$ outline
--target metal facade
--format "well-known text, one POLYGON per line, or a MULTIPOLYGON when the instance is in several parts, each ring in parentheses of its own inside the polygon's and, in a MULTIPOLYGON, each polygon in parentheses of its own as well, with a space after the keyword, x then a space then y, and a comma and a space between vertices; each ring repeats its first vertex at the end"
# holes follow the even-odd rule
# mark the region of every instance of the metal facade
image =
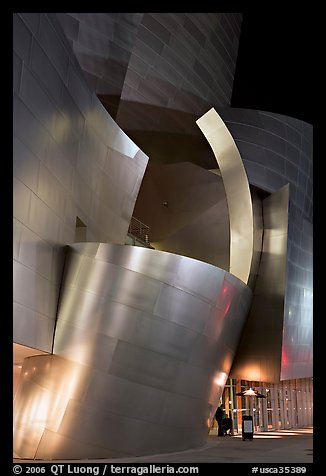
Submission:
POLYGON ((88 458, 148 454, 181 450, 204 444, 220 397, 227 379, 252 296, 250 289, 234 276, 216 267, 193 259, 159 251, 138 247, 91 243, 69 246, 55 336, 54 356, 37 356, 24 359, 23 378, 15 400, 15 421, 14 452, 21 457, 38 458, 88 458), (35 407, 44 411, 35 419, 35 407))

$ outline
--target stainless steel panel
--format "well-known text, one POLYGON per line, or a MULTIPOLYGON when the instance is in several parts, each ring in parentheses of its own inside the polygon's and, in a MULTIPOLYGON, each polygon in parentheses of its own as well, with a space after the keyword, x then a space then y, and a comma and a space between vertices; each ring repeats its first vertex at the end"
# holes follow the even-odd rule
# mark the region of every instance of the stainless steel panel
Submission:
POLYGON ((26 449, 15 443, 16 451, 28 452, 32 457, 36 454, 46 454, 56 458, 60 456, 94 457, 100 453, 109 457, 124 454, 137 455, 180 450, 204 443, 216 405, 222 391, 231 366, 236 344, 235 339, 240 333, 252 293, 241 281, 208 264, 200 263, 201 279, 205 280, 204 268, 207 267, 207 280, 212 279, 213 270, 219 284, 215 297, 209 296, 212 301, 216 302, 226 282, 233 288, 233 295, 228 297, 239 302, 240 308, 231 304, 222 325, 222 337, 213 339, 203 333, 208 317, 213 328, 211 305, 191 293, 176 288, 172 285, 177 275, 181 283, 191 283, 182 276, 193 268, 196 276, 196 261, 189 258, 189 266, 183 266, 179 256, 174 256, 176 264, 172 263, 173 255, 145 248, 138 249, 117 245, 80 243, 69 247, 66 262, 67 281, 63 280, 54 345, 55 354, 40 362, 35 358, 25 359, 23 372, 31 372, 28 382, 32 382, 33 387, 22 382, 17 404, 22 410, 16 414, 19 429, 23 420, 25 433, 34 426, 33 415, 29 409, 40 399, 44 401, 43 390, 56 402, 53 408, 46 403, 43 426, 46 439, 53 447, 48 451, 42 439, 26 449), (161 318, 155 314, 154 307, 144 312, 144 299, 136 299, 131 295, 136 291, 153 303, 162 301, 162 295, 157 292, 162 286, 170 290, 168 307, 161 318), (157 278, 146 276, 146 264, 152 264, 157 278), (111 300, 119 298, 132 303, 131 307, 111 300), (54 426, 58 437, 48 433, 54 426), (67 438, 71 439, 71 453, 67 447, 67 438), (173 322, 173 318, 182 316, 182 322, 173 322), (142 290, 150 282, 153 289, 142 290), (108 281, 112 289, 101 283, 108 281), (181 306, 187 306, 181 315, 181 306), (162 255, 169 255, 165 262, 162 255), (192 312, 195 304, 197 314, 192 312), (134 272, 135 267, 143 272, 134 272), (158 273, 158 262, 162 267, 158 273))
POLYGON ((56 116, 60 115, 60 114, 55 104, 51 100, 40 84, 38 78, 35 77, 26 66, 24 69, 23 79, 20 90, 20 96, 24 102, 41 124, 43 124, 46 129, 49 133, 53 132, 55 126, 56 116))
POLYGON ((195 343, 191 352, 189 360, 189 364, 194 366, 199 367, 209 372, 213 369, 217 363, 220 356, 220 351, 221 345, 216 341, 205 336, 199 335, 195 343))
POLYGON ((174 387, 179 366, 179 361, 170 357, 120 341, 117 346, 109 371, 112 374, 125 379, 138 382, 151 387, 172 391, 174 387))
POLYGON ((68 70, 68 89, 72 97, 86 118, 92 107, 92 93, 85 80, 83 75, 80 74, 73 65, 69 61, 68 70))
MULTIPOLYGON (((80 145, 82 149, 82 153, 81 157, 89 158, 89 157, 94 155, 94 159, 96 164, 98 168, 105 170, 105 164, 109 150, 106 142, 102 142, 98 134, 99 132, 99 128, 95 126, 104 126, 95 122, 94 114, 94 110, 92 108, 91 116, 93 120, 88 127, 85 127, 82 133, 81 141, 80 145)), ((112 122, 112 119, 107 115, 103 119, 104 124, 108 128, 107 120, 108 121, 112 122)), ((115 163, 115 167, 119 168, 119 164, 115 163)), ((112 127, 117 127, 113 121, 112 127)), ((91 167, 92 162, 90 162, 88 167, 92 168, 91 167)), ((111 176, 111 172, 106 175, 111 176)), ((76 108, 78 101, 75 105, 76 108)), ((81 159, 78 157, 78 161, 81 159)), ((97 107, 96 105, 93 107, 97 107)))
POLYGON ((15 341, 38 349, 42 349, 50 353, 52 346, 52 341, 54 329, 54 322, 53 318, 40 314, 25 306, 14 302, 13 305, 13 332, 15 337, 15 341))
POLYGON ((13 139, 13 172, 14 176, 20 180, 29 188, 35 193, 37 192, 38 176, 39 165, 40 163, 38 159, 35 156, 18 138, 14 136, 13 139))
POLYGON ((22 230, 22 226, 20 222, 14 218, 13 221, 13 259, 18 259, 20 246, 21 236, 22 230))
POLYGON ((197 260, 190 260, 184 257, 182 257, 179 265, 177 274, 175 279, 174 286, 210 302, 210 303, 215 304, 217 294, 223 282, 223 273, 216 273, 216 266, 209 266, 205 263, 198 262, 197 260))
MULTIPOLYGON (((63 85, 61 91, 61 95, 58 101, 58 105, 60 109, 63 114, 66 121, 68 120, 69 127, 65 129, 61 126, 64 124, 58 124, 57 135, 53 137, 58 137, 60 143, 64 137, 64 133, 69 133, 70 130, 75 135, 77 131, 81 131, 81 137, 77 136, 77 140, 79 147, 79 151, 80 153, 85 146, 84 135, 86 129, 89 129, 89 125, 85 128, 85 117, 78 106, 78 103, 75 103, 69 91, 65 85, 63 85)), ((96 143, 96 156, 94 153, 92 162, 93 166, 93 170, 97 168, 100 164, 99 158, 99 154, 97 155, 99 147, 96 143)))
MULTIPOLYGON (((47 460, 52 459, 53 449, 55 446, 57 449, 57 459, 83 459, 89 448, 90 444, 84 444, 71 438, 65 437, 58 433, 52 432, 46 429, 43 434, 37 449, 36 458, 47 460)), ((109 449, 97 446, 93 446, 92 450, 92 454, 94 454, 94 458, 107 458, 113 456, 122 457, 131 456, 125 452, 111 451, 109 449)))
POLYGON ((13 100, 13 130, 15 135, 34 153, 36 157, 40 158, 44 157, 47 144, 49 137, 43 127, 38 123, 33 115, 21 100, 14 93, 13 100))
POLYGON ((41 200, 48 204, 48 205, 59 217, 64 216, 65 212, 65 202, 68 198, 68 194, 65 189, 61 184, 45 166, 41 162, 39 172, 38 184, 37 193, 41 200))
MULTIPOLYGON (((19 14, 14 14, 14 42, 18 58, 24 58, 24 69, 19 88, 14 96, 14 209, 14 218, 29 227, 20 238, 21 248, 17 260, 22 264, 26 264, 33 272, 26 271, 24 267, 16 268, 15 294, 20 303, 32 311, 29 315, 29 325, 35 328, 25 335, 36 335, 37 345, 43 345, 47 351, 52 344, 52 335, 47 343, 48 322, 44 321, 37 334, 38 313, 54 318, 61 276, 62 256, 58 249, 74 239, 76 215, 80 216, 87 227, 87 235, 90 239, 124 243, 131 215, 148 159, 126 135, 119 133, 120 128, 107 113, 96 97, 86 84, 81 71, 54 14, 29 13, 27 22, 22 21, 19 14), (113 156, 120 181, 115 180, 114 192, 105 197, 103 192, 113 182, 109 170, 99 190, 99 178, 104 178, 103 169, 108 151, 116 149, 116 142, 119 154, 128 150, 132 155, 121 162, 113 156), (45 284, 38 274, 47 278, 50 282, 45 284), (30 48, 32 35, 34 44, 31 55, 30 48), (35 35, 35 25, 40 25, 35 35)), ((15 314, 15 329, 19 334, 19 342, 23 337, 19 320, 24 313, 21 306, 15 314)), ((32 344, 30 340, 24 344, 32 344)))
POLYGON ((284 304, 286 285, 286 273, 288 222, 289 192, 289 186, 284 186, 283 188, 266 198, 263 202, 264 225, 266 229, 264 233, 263 254, 256 283, 253 301, 247 322, 243 332, 235 360, 232 367, 231 376, 248 380, 256 380, 257 376, 266 382, 277 382, 280 378, 282 343, 282 333, 284 314, 284 304), (250 333, 256 337, 254 347, 250 333))
POLYGON ((192 295, 167 285, 163 285, 155 306, 154 314, 162 318, 173 322, 179 325, 184 325, 198 332, 202 332, 210 315, 211 307, 208 303, 192 295))
POLYGON ((18 454, 24 454, 24 457, 29 457, 29 453, 35 455, 35 450, 39 442, 45 427, 51 430, 57 431, 60 422, 67 406, 68 399, 59 395, 54 395, 45 389, 38 388, 30 379, 28 371, 24 371, 24 366, 22 372, 23 385, 25 400, 20 399, 22 384, 18 388, 14 404, 15 412, 13 424, 14 424, 14 452, 18 454), (27 433, 29 436, 29 442, 25 441, 27 433))
POLYGON ((219 337, 222 331, 224 323, 225 311, 221 309, 215 308, 217 307, 212 307, 210 313, 210 314, 204 329, 203 334, 213 339, 217 340, 219 337))
POLYGON ((61 319, 69 322, 77 327, 83 328, 84 332, 92 331, 95 326, 100 333, 132 343, 136 344, 164 354, 171 355, 181 360, 187 360, 189 352, 197 336, 195 332, 183 326, 179 326, 165 320, 157 318, 153 321, 152 316, 132 307, 127 306, 123 304, 109 301, 105 298, 100 298, 94 294, 89 294, 86 303, 83 299, 84 293, 76 289, 69 289, 70 300, 64 300, 60 307, 61 319), (74 305, 74 313, 72 317, 70 315, 71 303, 73 299, 74 305), (92 314, 92 321, 87 317, 92 314), (109 321, 106 316, 110 316, 109 321))
POLYGON ((35 448, 37 448, 43 434, 44 428, 34 425, 33 429, 29 427, 28 431, 22 426, 21 428, 17 426, 14 431, 14 437, 15 443, 13 449, 13 456, 20 458, 29 458, 35 455, 35 448))
POLYGON ((63 82, 56 70, 54 66, 49 62, 47 56, 36 41, 33 46, 31 61, 31 68, 38 78, 39 77, 42 83, 53 98, 55 100, 56 104, 60 104, 61 93, 63 84, 63 82))
POLYGON ((60 308, 61 320, 66 322, 76 327, 82 328, 86 332, 95 328, 102 334, 127 340, 132 336, 138 324, 138 318, 141 314, 140 310, 129 307, 123 304, 111 301, 105 297, 101 297, 92 293, 86 293, 87 299, 85 301, 85 291, 74 288, 67 287, 67 295, 69 292, 69 299, 64 298, 60 304, 60 308), (92 315, 92 320, 91 322, 88 315, 92 315), (110 319, 106 318, 110 315, 110 319), (72 308, 74 311, 72 314, 72 308))
POLYGON ((13 193, 14 191, 13 207, 14 217, 23 223, 27 225, 29 220, 30 204, 32 195, 31 190, 24 185, 19 179, 13 178, 13 193))
POLYGON ((97 334, 95 329, 86 333, 83 329, 60 322, 57 323, 55 335, 55 345, 56 353, 66 358, 82 364, 89 365, 91 364, 94 368, 100 369, 105 372, 109 369, 117 344, 117 340, 107 336, 97 334))
MULTIPOLYGON (((123 445, 123 435, 126 433, 124 429, 125 425, 129 427, 129 432, 133 431, 131 427, 134 419, 112 413, 106 410, 93 406, 87 406, 71 399, 66 409, 65 417, 59 428, 58 433, 71 438, 85 444, 89 444, 96 447, 106 447, 119 450, 123 445), (79 418, 82 413, 83 417, 79 418), (76 437, 78 434, 78 440, 76 437)), ((146 426, 146 423, 140 421, 140 426, 146 426)), ((124 441, 126 448, 129 441, 124 441)))
POLYGON ((39 20, 40 18, 40 13, 36 14, 36 15, 33 13, 26 12, 24 13, 19 13, 19 14, 24 21, 29 27, 32 32, 33 32, 36 37, 38 33, 39 20))
POLYGON ((13 14, 13 47, 16 52, 24 62, 29 63, 29 57, 32 40, 32 36, 29 30, 18 14, 13 14))
POLYGON ((48 315, 50 317, 54 317, 55 305, 57 298, 58 289, 54 286, 46 279, 41 276, 30 269, 17 262, 14 262, 14 298, 19 303, 42 314, 48 315))
POLYGON ((59 245, 52 247, 52 258, 51 277, 51 281, 55 284, 60 284, 62 279, 64 262, 65 258, 65 248, 59 245))
POLYGON ((24 226, 22 229, 21 243, 19 257, 19 261, 23 264, 32 269, 44 277, 50 280, 51 279, 52 257, 52 247, 45 241, 40 239, 40 237, 24 226))
MULTIPOLYGON (((36 330, 34 325, 33 327, 33 320, 36 313, 30 309, 18 303, 14 302, 13 305, 13 333, 15 337, 15 342, 21 343, 23 344, 27 343, 31 347, 36 347, 36 330)), ((14 268, 14 280, 15 278, 15 266, 14 268)))
POLYGON ((124 246, 114 248, 114 251, 110 248, 102 244, 100 244, 96 252, 96 259, 110 262, 114 264, 118 264, 123 267, 127 267, 134 271, 148 276, 163 282, 174 284, 178 268, 183 257, 168 253, 151 254, 145 254, 138 248, 127 248, 124 246))
POLYGON ((39 41, 49 58, 51 62, 55 67, 63 81, 66 82, 67 80, 68 67, 69 61, 69 57, 67 52, 60 41, 58 33, 53 26, 53 21, 51 25, 45 13, 41 14, 39 33, 39 41))
MULTIPOLYGON (((180 326, 164 320, 155 319, 152 324, 150 332, 146 337, 145 341, 142 340, 142 344, 157 352, 168 355, 182 361, 187 361, 192 348, 196 340, 197 336, 196 332, 183 326, 180 326)), ((137 334, 134 338, 134 342, 138 344, 137 334)))
POLYGON ((256 281, 259 270, 259 266, 261 258, 261 254, 263 243, 263 219, 262 200, 260 194, 255 190, 251 187, 251 192, 253 207, 254 236, 253 245, 253 257, 252 261, 250 277, 248 282, 248 286, 253 290, 255 286, 256 281))
POLYGON ((162 285, 160 282, 139 274, 131 272, 126 272, 122 274, 123 278, 123 284, 124 288, 117 289, 115 293, 111 294, 113 299, 129 306, 138 308, 148 312, 152 311, 159 296, 162 285))
MULTIPOLYGON (((92 215, 94 216, 92 210, 93 203, 95 207, 98 208, 97 200, 95 199, 94 194, 87 182, 84 181, 76 169, 74 169, 72 177, 72 195, 74 200, 80 207, 84 212, 87 218, 92 215)), ((88 220, 86 219, 84 224, 88 225, 88 220)), ((96 220, 96 217, 93 218, 96 220)))
POLYGON ((174 428, 186 428, 200 430, 205 430, 206 421, 208 416, 207 412, 208 406, 207 402, 199 399, 191 398, 180 395, 172 394, 168 394, 165 408, 162 408, 160 414, 160 419, 162 424, 170 426, 174 428), (201 414, 201 418, 197 417, 201 414))
POLYGON ((76 228, 68 226, 61 221, 59 224, 59 243, 65 243, 73 241, 75 238, 76 232, 76 228))
POLYGON ((253 252, 253 214, 251 198, 248 179, 244 168, 240 154, 232 137, 225 124, 216 112, 214 108, 212 108, 196 122, 211 146, 219 166, 225 189, 229 212, 230 224, 230 272, 241 279, 244 283, 248 282, 251 267, 253 252))
POLYGON ((97 260, 91 260, 85 256, 81 269, 79 277, 76 284, 77 287, 95 293, 100 296, 110 296, 112 300, 146 311, 152 311, 160 291, 161 287, 161 283, 138 273, 132 272, 121 267, 97 260), (120 286, 123 282, 123 287, 120 286))
POLYGON ((159 422, 162 418, 166 400, 171 397, 170 393, 161 390, 124 379, 111 375, 95 372, 93 375, 83 401, 87 405, 96 403, 97 406, 113 413, 152 422, 159 422), (133 394, 133 398, 129 397, 133 394))
POLYGON ((188 364, 181 362, 179 368, 178 375, 175 387, 176 393, 192 397, 201 399, 206 400, 209 389, 208 389, 211 376, 210 372, 205 372, 205 370, 201 368, 196 366, 192 366, 188 364))
POLYGON ((31 198, 31 203, 30 207, 29 220, 28 224, 31 229, 42 238, 50 242, 59 243, 59 233, 60 221, 57 215, 46 204, 35 195, 33 194, 31 198), (41 216, 43 219, 39 220, 41 216))
POLYGON ((91 376, 91 369, 74 362, 51 354, 51 355, 34 356, 25 358, 23 362, 23 382, 27 381, 30 386, 34 385, 36 387, 64 397, 68 401, 69 398, 78 399, 82 398, 86 388, 89 384, 91 376))
POLYGON ((109 263, 103 261, 91 259, 90 257, 79 254, 78 258, 81 262, 80 269, 76 280, 74 286, 81 290, 84 290, 88 292, 93 293, 99 296, 106 296, 109 291, 112 295, 114 292, 114 287, 116 279, 121 280, 123 279, 127 272, 123 269, 109 263))
MULTIPOLYGON (((172 433, 170 427, 166 427, 162 425, 156 425, 140 420, 118 416, 108 412, 99 412, 89 407, 82 407, 78 404, 71 401, 66 411, 69 424, 60 426, 59 433, 73 438, 74 436, 70 429, 78 427, 79 440, 83 443, 88 443, 92 442, 96 447, 107 447, 109 452, 117 452, 121 453, 123 450, 127 453, 135 455, 154 453, 158 442, 163 452, 170 451, 177 446, 181 449, 185 448, 185 440, 188 430, 191 439, 195 439, 190 429, 184 430, 175 427, 172 433), (78 418, 82 410, 84 415, 83 419, 78 418), (141 438, 135 438, 135 435, 141 435, 141 438), (127 433, 124 428, 128 428, 127 433)), ((197 445, 199 437, 201 441, 203 441, 204 434, 199 434, 194 432, 197 439, 197 445)))
POLYGON ((70 138, 69 143, 67 143, 64 148, 62 143, 59 144, 51 138, 49 139, 46 150, 45 154, 41 157, 47 167, 64 187, 68 190, 72 192, 72 184, 73 168, 75 164, 75 142, 72 135, 70 138))
POLYGON ((217 308, 222 310, 224 312, 224 316, 226 316, 233 301, 233 300, 238 298, 236 291, 236 286, 231 281, 226 279, 226 277, 227 273, 225 273, 224 279, 222 282, 218 292, 215 304, 217 308))
POLYGON ((36 327, 35 346, 38 349, 43 349, 49 352, 52 350, 52 342, 54 331, 54 322, 53 318, 42 314, 38 314, 35 321, 29 324, 36 327))

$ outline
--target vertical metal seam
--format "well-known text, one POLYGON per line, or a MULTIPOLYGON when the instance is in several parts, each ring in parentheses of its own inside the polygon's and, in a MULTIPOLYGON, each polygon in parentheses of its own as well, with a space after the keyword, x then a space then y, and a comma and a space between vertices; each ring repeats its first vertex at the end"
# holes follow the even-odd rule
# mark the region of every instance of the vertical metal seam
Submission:
POLYGON ((64 259, 62 269, 62 274, 60 283, 56 309, 54 326, 52 339, 51 354, 53 354, 55 338, 55 335, 57 326, 58 316, 62 291, 64 279, 66 265, 67 257, 67 253, 68 247, 67 244, 64 248, 64 259))

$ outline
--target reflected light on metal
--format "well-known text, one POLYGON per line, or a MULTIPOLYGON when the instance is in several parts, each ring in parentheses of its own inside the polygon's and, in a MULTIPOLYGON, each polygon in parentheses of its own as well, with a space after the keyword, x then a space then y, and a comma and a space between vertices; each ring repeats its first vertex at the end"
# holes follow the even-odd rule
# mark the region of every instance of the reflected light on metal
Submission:
POLYGON ((31 448, 37 447, 42 438, 44 431, 49 430, 57 433, 67 408, 70 399, 74 396, 80 373, 80 369, 76 366, 66 366, 63 359, 59 359, 53 355, 47 356, 35 356, 24 359, 23 368, 32 368, 34 372, 24 372, 24 375, 31 375, 21 386, 14 403, 13 435, 15 448, 15 453, 21 455, 21 457, 31 457, 31 448), (53 387, 53 378, 59 374, 60 378, 55 385, 55 392, 40 385, 39 379, 44 383, 44 371, 50 372, 48 378, 53 387))
POLYGON ((229 375, 224 372, 219 372, 219 373, 215 375, 214 382, 216 384, 220 386, 224 386, 229 375))
POLYGON ((247 284, 250 272, 253 254, 253 216, 252 203, 248 180, 239 151, 230 133, 221 118, 217 113, 213 107, 196 122, 209 143, 213 151, 217 161, 224 184, 227 202, 229 210, 230 230, 230 272, 247 284))
POLYGON ((219 268, 190 258, 149 249, 99 243, 90 247, 88 243, 70 245, 67 256, 65 276, 68 280, 63 282, 54 345, 54 355, 30 357, 24 360, 23 372, 29 373, 22 381, 15 400, 15 421, 14 452, 20 457, 51 459, 104 458, 178 451, 202 445, 206 439, 209 425, 229 374, 235 352, 252 296, 251 290, 241 281, 219 268), (230 300, 237 304, 229 306, 227 319, 221 318, 230 300))

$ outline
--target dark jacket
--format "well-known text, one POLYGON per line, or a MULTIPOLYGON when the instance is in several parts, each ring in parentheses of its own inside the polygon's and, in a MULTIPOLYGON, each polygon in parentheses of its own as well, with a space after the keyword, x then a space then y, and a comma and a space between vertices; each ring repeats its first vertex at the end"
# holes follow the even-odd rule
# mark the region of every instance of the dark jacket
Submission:
POLYGON ((215 414, 215 418, 217 422, 221 422, 223 418, 224 414, 224 409, 223 411, 222 407, 218 407, 215 414))

